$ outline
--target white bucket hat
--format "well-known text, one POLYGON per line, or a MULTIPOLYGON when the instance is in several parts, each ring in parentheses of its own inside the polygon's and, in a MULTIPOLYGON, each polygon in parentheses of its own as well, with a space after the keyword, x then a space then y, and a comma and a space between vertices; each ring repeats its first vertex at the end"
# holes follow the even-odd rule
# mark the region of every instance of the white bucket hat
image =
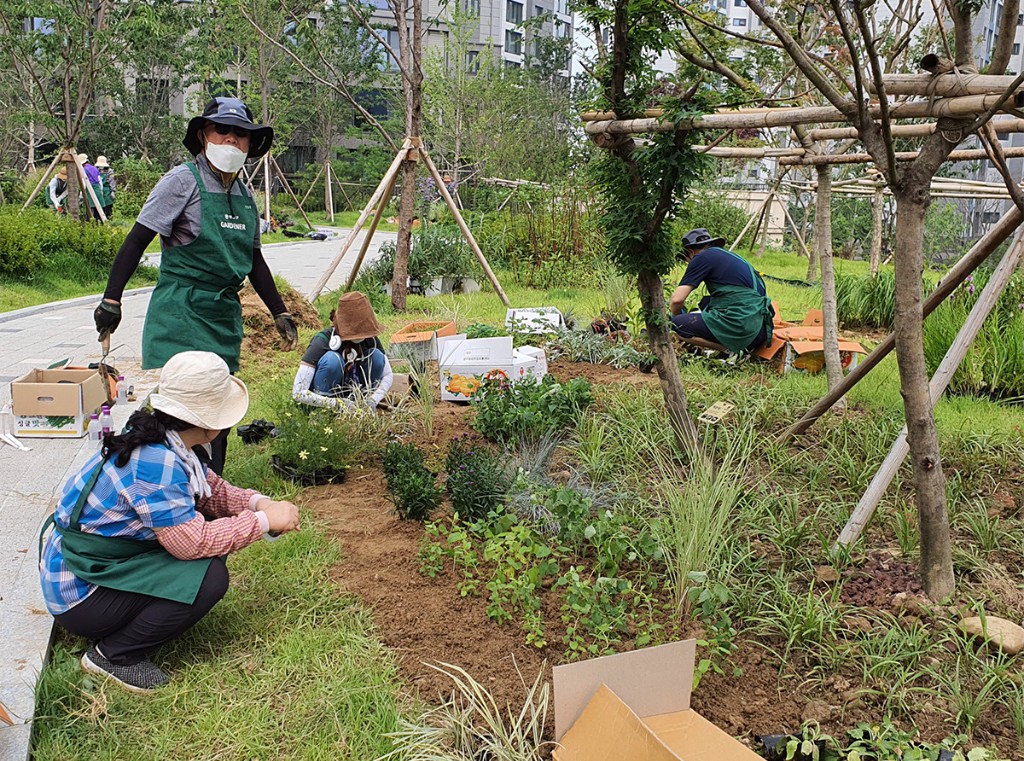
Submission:
POLYGON ((248 408, 249 400, 247 388, 243 382, 230 374, 227 364, 217 354, 200 351, 185 351, 171 357, 161 371, 157 392, 153 393, 150 398, 152 407, 180 420, 207 429, 222 430, 231 428, 243 418, 248 408))

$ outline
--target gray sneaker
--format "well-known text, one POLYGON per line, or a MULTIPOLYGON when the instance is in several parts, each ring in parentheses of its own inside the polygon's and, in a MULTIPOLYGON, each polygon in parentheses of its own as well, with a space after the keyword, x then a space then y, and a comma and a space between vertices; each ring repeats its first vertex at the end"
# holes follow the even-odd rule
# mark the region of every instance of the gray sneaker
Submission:
POLYGON ((149 661, 144 660, 131 665, 120 665, 111 662, 98 651, 96 647, 92 645, 81 658, 81 666, 84 671, 105 676, 113 680, 126 689, 138 693, 153 693, 156 688, 165 684, 169 681, 169 676, 149 661))

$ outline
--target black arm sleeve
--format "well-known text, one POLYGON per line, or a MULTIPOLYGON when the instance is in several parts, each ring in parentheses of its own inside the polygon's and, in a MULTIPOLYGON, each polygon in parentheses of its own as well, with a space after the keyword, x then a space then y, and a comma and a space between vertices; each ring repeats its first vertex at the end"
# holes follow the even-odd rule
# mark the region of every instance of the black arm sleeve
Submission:
POLYGON ((249 275, 249 279, 253 287, 273 316, 288 311, 277 289, 274 280, 260 248, 256 248, 253 253, 253 265, 249 275))
POLYGON ((156 231, 136 222, 124 241, 115 258, 104 294, 105 299, 120 302, 126 285, 138 267, 146 248, 157 235, 156 231))

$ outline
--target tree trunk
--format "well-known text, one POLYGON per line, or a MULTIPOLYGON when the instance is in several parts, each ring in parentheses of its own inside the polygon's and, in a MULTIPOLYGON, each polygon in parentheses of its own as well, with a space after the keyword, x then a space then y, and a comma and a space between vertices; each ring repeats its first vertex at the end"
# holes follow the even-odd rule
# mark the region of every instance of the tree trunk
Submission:
MULTIPOLYGON (((828 388, 832 389, 841 382, 843 375, 838 346, 838 324, 836 288, 832 244, 831 202, 832 198, 831 167, 827 165, 816 166, 817 183, 814 250, 820 263, 822 292, 823 336, 825 363, 828 388)), ((841 411, 845 406, 845 400, 840 400, 836 405, 841 411)))
POLYGON ((894 327, 897 357, 908 435, 919 525, 921 552, 920 571, 925 592, 934 602, 947 598, 954 590, 954 583, 945 482, 932 406, 923 347, 923 239, 925 214, 930 201, 927 183, 908 182, 909 188, 896 188, 896 236, 900 250, 895 258, 896 298, 894 327))
POLYGON ((66 208, 66 212, 69 218, 81 221, 83 219, 80 199, 81 185, 76 164, 72 161, 67 161, 65 165, 67 172, 67 194, 65 204, 66 208))
POLYGON ((656 366, 670 424, 680 449, 692 457, 700 452, 700 440, 696 426, 689 412, 686 395, 679 371, 678 360, 672 343, 671 330, 669 325, 662 281, 655 271, 645 269, 638 274, 638 288, 651 350, 657 359, 656 366))
MULTIPOLYGON (((422 34, 422 0, 412 0, 413 19, 411 29, 406 22, 404 3, 393 3, 399 36, 405 115, 406 138, 413 138, 417 149, 421 147, 420 141, 422 113, 422 34)), ((411 247, 412 227, 415 215, 417 161, 406 161, 403 167, 402 193, 399 208, 399 227, 392 283, 392 304, 397 311, 406 309, 408 264, 411 247)))
POLYGON ((878 184, 875 189, 872 208, 872 236, 869 262, 870 274, 873 278, 878 274, 881 258, 883 227, 884 195, 882 185, 878 184))

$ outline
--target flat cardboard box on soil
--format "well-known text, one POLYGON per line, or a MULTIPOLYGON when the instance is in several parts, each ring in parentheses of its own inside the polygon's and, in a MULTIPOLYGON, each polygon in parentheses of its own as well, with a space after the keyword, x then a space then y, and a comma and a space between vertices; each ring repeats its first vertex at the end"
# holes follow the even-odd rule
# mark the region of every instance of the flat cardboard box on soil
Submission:
POLYGON ((35 369, 10 383, 15 423, 15 435, 21 437, 76 438, 86 434, 90 414, 98 411, 108 399, 103 382, 96 370, 82 369, 59 369, 49 370, 35 369))
POLYGON ((539 379, 548 373, 545 352, 540 348, 528 346, 513 348, 512 337, 508 336, 476 339, 467 339, 464 334, 438 338, 438 359, 441 399, 445 401, 468 401, 486 378, 498 376, 515 382, 529 376, 539 379))
POLYGON ((555 728, 558 745, 553 754, 554 761, 763 761, 763 758, 690 708, 696 648, 694 639, 554 667, 555 728))

